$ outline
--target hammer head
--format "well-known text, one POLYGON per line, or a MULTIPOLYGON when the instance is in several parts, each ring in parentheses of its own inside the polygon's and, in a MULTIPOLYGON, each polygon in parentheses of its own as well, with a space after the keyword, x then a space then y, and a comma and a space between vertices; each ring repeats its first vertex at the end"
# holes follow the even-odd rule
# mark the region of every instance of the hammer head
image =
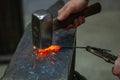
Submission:
POLYGON ((32 14, 32 31, 33 41, 33 45, 37 48, 43 49, 49 47, 52 43, 52 31, 53 33, 52 29, 53 31, 52 27, 53 21, 52 15, 45 10, 39 10, 35 12, 32 14))

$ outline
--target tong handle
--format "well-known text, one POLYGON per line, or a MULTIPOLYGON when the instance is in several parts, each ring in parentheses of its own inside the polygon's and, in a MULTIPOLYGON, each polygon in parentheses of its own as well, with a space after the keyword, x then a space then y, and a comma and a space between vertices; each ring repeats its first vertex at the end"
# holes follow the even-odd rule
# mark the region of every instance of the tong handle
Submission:
POLYGON ((97 2, 98 3, 94 3, 94 4, 79 12, 74 14, 72 14, 66 19, 62 21, 60 21, 56 19, 54 21, 54 30, 59 30, 57 29, 63 28, 70 24, 72 24, 73 20, 79 16, 82 16, 87 17, 95 14, 100 12, 101 10, 101 4, 97 2))
POLYGON ((86 49, 87 51, 105 60, 106 62, 114 64, 116 59, 117 59, 117 56, 113 55, 114 54, 109 53, 110 51, 103 49, 93 47, 89 46, 87 46, 86 49))

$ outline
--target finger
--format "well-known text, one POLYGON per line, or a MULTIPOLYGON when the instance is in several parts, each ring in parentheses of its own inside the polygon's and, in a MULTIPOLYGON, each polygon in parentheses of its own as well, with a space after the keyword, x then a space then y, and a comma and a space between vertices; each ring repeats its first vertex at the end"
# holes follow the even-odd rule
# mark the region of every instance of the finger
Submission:
POLYGON ((120 53, 119 52, 118 57, 120 57, 120 53))
POLYGON ((60 14, 63 9, 62 7, 58 12, 58 16, 60 14))
POLYGON ((83 16, 79 16, 78 19, 80 24, 83 24, 85 21, 85 17, 83 16))
POLYGON ((79 24, 79 22, 78 18, 76 18, 73 23, 74 27, 72 28, 76 28, 79 24))
POLYGON ((79 17, 75 19, 73 23, 74 27, 75 28, 84 23, 85 22, 85 18, 83 16, 79 16, 79 17))
POLYGON ((69 26, 68 24, 68 26, 64 28, 64 30, 68 30, 74 27, 71 23, 69 26))
POLYGON ((113 74, 117 76, 120 75, 120 58, 118 58, 115 62, 115 64, 113 70, 112 69, 113 74))
POLYGON ((58 12, 58 14, 57 19, 61 21, 63 20, 64 14, 63 16, 65 9, 66 11, 67 5, 67 4, 61 8, 58 12))
POLYGON ((62 13, 67 6, 67 4, 61 8, 58 12, 58 16, 62 13))
POLYGON ((73 11, 73 7, 68 4, 69 5, 66 5, 63 9, 59 11, 59 15, 58 15, 57 19, 61 21, 67 18, 73 11))
POLYGON ((113 66, 112 71, 113 75, 117 76, 120 80, 120 75, 116 74, 115 75, 115 71, 117 71, 113 66))
POLYGON ((118 76, 117 75, 119 74, 119 70, 118 72, 119 68, 120 67, 116 66, 114 67, 113 67, 112 71, 114 75, 118 76))

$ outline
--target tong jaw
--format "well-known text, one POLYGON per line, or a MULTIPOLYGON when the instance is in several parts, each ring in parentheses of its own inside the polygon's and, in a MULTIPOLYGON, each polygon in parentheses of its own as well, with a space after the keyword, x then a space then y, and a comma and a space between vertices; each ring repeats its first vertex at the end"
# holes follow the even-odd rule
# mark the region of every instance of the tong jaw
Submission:
POLYGON ((45 10, 41 9, 43 10, 39 10, 33 13, 32 16, 32 31, 33 45, 37 48, 43 49, 49 47, 52 43, 52 37, 53 29, 52 24, 53 26, 53 20, 52 15, 45 10))
POLYGON ((86 51, 87 51, 105 60, 106 62, 114 64, 114 63, 117 58, 115 55, 109 53, 112 51, 105 49, 98 48, 94 47, 88 46, 86 47, 86 51))

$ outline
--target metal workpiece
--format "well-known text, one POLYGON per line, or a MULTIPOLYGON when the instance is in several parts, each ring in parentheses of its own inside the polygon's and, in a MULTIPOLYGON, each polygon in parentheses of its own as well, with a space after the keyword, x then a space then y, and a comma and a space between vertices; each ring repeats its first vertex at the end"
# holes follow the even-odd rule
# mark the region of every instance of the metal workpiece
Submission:
POLYGON ((33 38, 31 39, 33 39, 33 43, 35 47, 42 49, 43 49, 51 45, 52 44, 53 28, 52 30, 53 26, 52 28, 53 22, 53 20, 52 15, 45 10, 41 9, 43 10, 39 10, 33 13, 32 16, 32 34, 33 38))

